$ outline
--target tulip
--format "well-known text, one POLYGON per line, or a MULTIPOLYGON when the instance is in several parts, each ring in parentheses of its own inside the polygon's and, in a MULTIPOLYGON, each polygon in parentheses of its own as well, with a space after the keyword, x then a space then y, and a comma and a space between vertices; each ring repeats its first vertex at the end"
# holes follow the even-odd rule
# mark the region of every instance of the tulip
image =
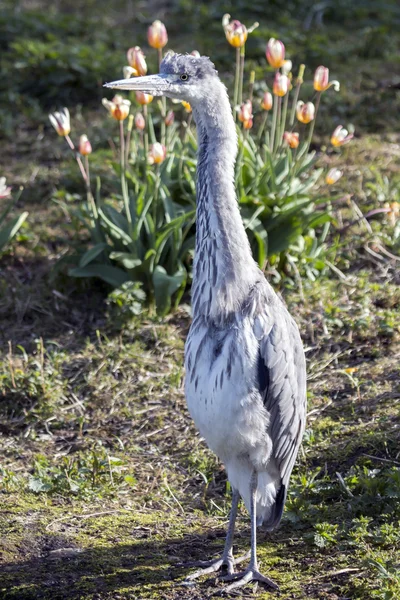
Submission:
POLYGON ((246 41, 248 36, 248 32, 246 26, 236 19, 232 21, 227 23, 224 27, 226 38, 230 45, 236 48, 240 48, 244 45, 246 41))
POLYGON ((191 53, 192 56, 197 57, 197 58, 201 56, 199 51, 195 50, 194 49, 191 53))
POLYGON ((271 109, 273 105, 273 98, 271 93, 267 91, 264 94, 264 95, 261 102, 261 107, 262 109, 267 111, 271 110, 271 109))
POLYGON ((316 70, 314 76, 314 90, 321 92, 326 91, 329 87, 334 86, 335 91, 339 91, 340 87, 339 81, 335 80, 329 82, 329 69, 323 66, 319 66, 316 70))
POLYGON ((297 119, 302 123, 307 124, 313 120, 315 115, 315 107, 313 103, 309 102, 305 103, 301 101, 297 102, 296 111, 297 119))
POLYGON ((147 38, 148 36, 148 42, 150 46, 156 49, 162 49, 166 45, 168 41, 168 37, 166 28, 164 24, 160 21, 156 19, 148 29, 147 38))
POLYGON ((148 162, 151 164, 160 164, 165 160, 166 156, 166 147, 161 144, 157 142, 152 145, 152 146, 148 156, 148 162))
POLYGON ((325 180, 328 185, 332 185, 334 184, 342 177, 343 173, 342 171, 336 168, 331 168, 333 169, 330 169, 326 176, 325 180))
POLYGON ((0 199, 3 199, 9 197, 11 193, 11 187, 7 186, 6 185, 6 179, 5 177, 1 177, 0 180, 0 199))
POLYGON ((124 65, 123 70, 124 79, 128 79, 134 76, 138 76, 138 72, 133 68, 130 66, 125 66, 124 65))
POLYGON ((131 103, 129 100, 125 99, 120 95, 116 95, 111 102, 103 97, 102 103, 105 107, 113 118, 119 121, 123 121, 128 117, 131 103))
POLYGON ((137 46, 129 49, 127 53, 127 57, 129 64, 137 73, 137 75, 142 76, 146 75, 147 71, 147 66, 144 54, 139 46, 137 46))
POLYGON ((165 119, 165 124, 167 127, 172 125, 174 123, 175 115, 174 117, 174 113, 171 109, 166 116, 165 119))
POLYGON ((247 121, 251 120, 253 116, 252 111, 252 104, 250 100, 248 100, 248 101, 242 104, 239 111, 238 117, 240 122, 244 123, 247 121))
POLYGON ((63 137, 68 136, 71 130, 70 123, 70 116, 68 108, 64 107, 60 112, 55 112, 54 114, 50 114, 49 117, 51 123, 55 129, 58 134, 63 137))
POLYGON ((289 89, 290 84, 290 80, 287 76, 277 72, 275 76, 273 87, 273 93, 277 96, 281 97, 285 96, 289 89))
POLYGON ((283 43, 279 40, 271 38, 267 45, 266 53, 266 57, 269 63, 273 68, 277 69, 283 66, 285 57, 285 47, 283 43))
POLYGON ((248 130, 252 128, 253 126, 253 118, 251 118, 244 121, 243 122, 243 128, 246 130, 248 130))
POLYGON ((299 145, 299 133, 293 132, 289 132, 285 131, 283 137, 284 139, 287 144, 293 149, 297 148, 299 145))
POLYGON ((89 140, 87 136, 88 135, 82 135, 80 136, 79 145, 79 152, 82 156, 86 156, 92 153, 92 148, 89 140))
POLYGON ((137 91, 136 94, 136 99, 139 104, 143 106, 148 104, 152 102, 153 98, 153 96, 140 91, 137 91))
POLYGON ((187 113, 191 113, 192 112, 192 108, 189 102, 183 101, 181 103, 185 109, 185 110, 187 113))
POLYGON ((145 120, 143 116, 140 112, 138 112, 135 117, 135 119, 134 121, 136 129, 143 131, 145 128, 145 120))
POLYGON ((349 133, 342 125, 339 125, 334 131, 331 137, 331 142, 333 146, 338 147, 350 141, 354 136, 354 135, 349 133))
POLYGON ((281 70, 282 74, 289 75, 292 69, 292 61, 290 60, 284 60, 281 70))

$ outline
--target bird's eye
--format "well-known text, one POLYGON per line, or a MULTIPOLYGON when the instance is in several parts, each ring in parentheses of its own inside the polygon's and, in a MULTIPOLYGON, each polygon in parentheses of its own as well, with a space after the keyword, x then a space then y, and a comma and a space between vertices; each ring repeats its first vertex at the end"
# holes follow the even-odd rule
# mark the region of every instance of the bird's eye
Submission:
POLYGON ((183 81, 187 81, 189 78, 188 74, 184 73, 180 75, 180 80, 183 81))

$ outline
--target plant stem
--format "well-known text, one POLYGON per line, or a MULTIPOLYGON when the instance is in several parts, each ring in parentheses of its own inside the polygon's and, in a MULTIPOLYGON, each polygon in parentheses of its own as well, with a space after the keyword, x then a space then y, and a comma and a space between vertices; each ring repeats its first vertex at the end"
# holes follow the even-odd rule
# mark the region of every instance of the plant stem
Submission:
POLYGON ((276 152, 278 148, 281 141, 280 136, 281 130, 280 132, 281 126, 280 128, 281 112, 282 99, 279 95, 277 106, 278 104, 277 111, 276 128, 277 134, 275 138, 273 151, 276 152))
MULTIPOLYGON (((164 95, 161 99, 161 144, 165 146, 166 138, 166 128, 165 124, 166 110, 166 98, 164 95)), ((160 47, 158 50, 158 56, 159 68, 160 68, 163 56, 162 55, 162 50, 160 47)))
POLYGON ((125 161, 125 169, 128 164, 130 150, 131 144, 131 139, 132 131, 134 120, 133 115, 129 115, 127 133, 126 140, 125 161))
POLYGON ((149 145, 148 124, 148 112, 147 105, 143 105, 143 113, 145 121, 144 138, 144 150, 145 156, 146 172, 147 170, 147 158, 149 149, 149 145))
POLYGON ((315 113, 313 121, 311 123, 308 137, 307 142, 307 150, 304 156, 306 156, 309 151, 309 150, 313 135, 317 116, 320 103, 321 96, 321 92, 318 92, 316 101, 315 106, 315 113))
POLYGON ((131 235, 132 232, 132 220, 129 203, 129 197, 126 179, 125 172, 125 141, 123 121, 119 121, 120 125, 120 155, 121 177, 121 187, 122 193, 126 216, 128 223, 129 231, 131 235))
POLYGON ((296 108, 298 100, 301 84, 301 82, 298 82, 296 86, 295 91, 294 97, 291 110, 289 122, 289 126, 291 127, 293 126, 296 112, 296 108))
POLYGON ((265 113, 262 119, 262 121, 260 127, 258 131, 257 136, 258 141, 261 141, 262 136, 265 128, 267 124, 269 113, 269 111, 264 111, 265 113))
POLYGON ((236 64, 235 77, 234 90, 233 109, 233 113, 234 119, 236 122, 237 115, 236 106, 237 108, 238 100, 238 91, 239 87, 240 71, 240 48, 236 48, 236 64))
POLYGON ((282 116, 280 125, 280 129, 278 146, 282 144, 283 136, 285 129, 287 114, 288 107, 289 93, 287 93, 284 99, 283 106, 282 116))
POLYGON ((245 44, 243 44, 243 45, 240 49, 240 66, 239 83, 238 102, 239 106, 242 104, 243 88, 244 64, 245 60, 245 44))
POLYGON ((277 122, 278 108, 278 101, 279 97, 278 96, 274 96, 273 105, 273 111, 272 126, 271 131, 270 146, 270 150, 272 154, 274 146, 275 139, 275 135, 277 122))
POLYGON ((154 194, 153 203, 153 220, 155 229, 157 229, 157 223, 158 195, 161 177, 160 176, 160 164, 157 164, 156 171, 156 178, 154 194))

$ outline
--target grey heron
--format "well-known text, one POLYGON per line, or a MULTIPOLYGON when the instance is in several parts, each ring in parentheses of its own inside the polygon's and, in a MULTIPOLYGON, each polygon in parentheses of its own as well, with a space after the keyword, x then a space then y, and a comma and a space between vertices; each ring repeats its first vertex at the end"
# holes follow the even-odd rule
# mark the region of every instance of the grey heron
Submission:
POLYGON ((228 572, 223 579, 233 582, 224 589, 228 592, 251 581, 259 581, 275 589, 277 585, 259 572, 256 551, 256 525, 263 525, 268 530, 274 529, 280 522, 285 502, 290 477, 304 432, 306 412, 306 373, 304 352, 297 325, 253 259, 248 239, 241 218, 234 186, 234 168, 237 151, 237 135, 227 92, 212 62, 206 57, 167 53, 161 65, 159 74, 111 82, 106 87, 136 91, 183 100, 191 104, 198 131, 196 241, 193 271, 192 302, 193 319, 185 346, 186 396, 189 411, 197 427, 209 446, 224 463, 232 489, 232 507, 224 550, 221 559, 202 563, 203 568, 188 576, 188 580, 225 568, 228 572), (233 537, 238 505, 241 496, 251 516, 251 548, 249 566, 243 571, 235 574, 235 565, 240 561, 233 556, 233 537))

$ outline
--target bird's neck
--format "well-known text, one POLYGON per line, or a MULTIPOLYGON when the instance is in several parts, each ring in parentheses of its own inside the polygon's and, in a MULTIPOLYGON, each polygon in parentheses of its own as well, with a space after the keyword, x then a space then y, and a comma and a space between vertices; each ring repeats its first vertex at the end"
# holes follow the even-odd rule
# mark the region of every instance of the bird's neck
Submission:
POLYGON ((251 250, 241 217, 234 187, 234 168, 237 151, 237 135, 225 86, 221 83, 217 93, 193 108, 198 131, 197 203, 196 241, 192 295, 193 316, 201 314, 211 319, 221 319, 235 311, 242 305, 251 287, 259 276, 259 271, 252 257, 251 250))

